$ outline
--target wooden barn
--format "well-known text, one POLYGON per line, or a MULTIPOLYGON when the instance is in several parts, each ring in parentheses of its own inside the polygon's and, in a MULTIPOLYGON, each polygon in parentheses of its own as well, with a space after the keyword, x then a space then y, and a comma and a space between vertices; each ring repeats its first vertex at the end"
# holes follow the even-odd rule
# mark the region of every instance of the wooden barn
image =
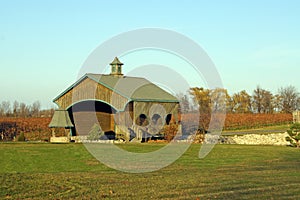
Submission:
MULTIPOLYGON (((144 78, 138 77, 130 77, 122 75, 122 64, 116 56, 111 65, 111 74, 95 74, 87 73, 63 92, 56 97, 53 101, 58 105, 60 113, 63 111, 68 114, 69 119, 65 120, 66 128, 70 128, 70 136, 87 136, 97 123, 108 138, 126 137, 126 140, 130 140, 130 137, 136 137, 139 141, 143 137, 140 131, 155 135, 159 134, 159 130, 163 125, 167 125, 171 123, 177 123, 179 120, 179 102, 176 97, 144 78), (68 121, 71 120, 71 126, 68 121)), ((50 127, 56 127, 57 119, 53 119, 50 127)), ((63 127, 62 122, 59 127, 63 127)))

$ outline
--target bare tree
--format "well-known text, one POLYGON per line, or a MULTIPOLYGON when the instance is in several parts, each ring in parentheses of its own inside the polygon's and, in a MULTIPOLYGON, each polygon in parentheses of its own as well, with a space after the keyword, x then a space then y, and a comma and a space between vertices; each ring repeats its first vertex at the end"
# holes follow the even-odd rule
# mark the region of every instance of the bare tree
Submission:
POLYGON ((272 105, 273 96, 271 92, 267 90, 263 89, 259 86, 256 86, 258 87, 254 90, 252 98, 252 108, 254 112, 259 113, 272 113, 273 111, 273 103, 272 105))
POLYGON ((253 106, 252 106, 255 112, 260 113, 261 113, 262 109, 263 93, 263 89, 260 88, 260 86, 257 86, 253 93, 252 99, 253 97, 253 103, 252 101, 253 106))
POLYGON ((281 112, 282 110, 282 105, 281 101, 282 103, 282 98, 279 94, 275 94, 273 97, 272 102, 273 108, 275 112, 281 112))
POLYGON ((4 113, 4 109, 2 108, 2 104, 0 104, 0 115, 1 117, 5 115, 4 113))
POLYGON ((56 108, 52 108, 48 109, 45 109, 40 111, 40 117, 52 117, 54 113, 55 109, 56 108))
POLYGON ((272 93, 270 91, 264 90, 263 93, 262 108, 263 113, 273 113, 274 109, 273 103, 271 102, 273 102, 273 98, 274 98, 272 93))
POLYGON ((299 96, 299 94, 294 86, 287 86, 287 87, 279 89, 279 94, 282 98, 281 100, 282 108, 282 112, 287 113, 291 113, 295 110, 297 109, 297 103, 299 96))
POLYGON ((0 111, 2 116, 9 116, 11 114, 11 110, 10 103, 9 101, 2 101, 1 106, 1 107, 0 111))
POLYGON ((39 101, 35 101, 32 105, 31 108, 31 112, 32 116, 37 117, 39 117, 40 108, 41 106, 39 101))
MULTIPOLYGON (((27 105, 23 102, 19 102, 15 100, 12 105, 12 107, 9 101, 2 101, 0 104, 0 116, 5 117, 3 116, 10 117, 10 116, 17 117, 40 117, 41 113, 41 105, 39 101, 35 101, 32 105, 27 105)), ((46 111, 43 111, 43 113, 47 112, 47 116, 52 116, 54 111, 54 109, 50 109, 46 111)))
POLYGON ((15 100, 13 104, 13 113, 14 117, 18 117, 20 113, 20 106, 19 102, 15 100))
POLYGON ((228 107, 231 100, 231 99, 226 89, 222 88, 218 88, 211 90, 210 94, 211 102, 211 108, 213 112, 222 112, 222 113, 226 111, 228 107))
POLYGON ((190 111, 191 108, 189 96, 185 94, 181 93, 177 94, 177 97, 180 102, 180 108, 182 113, 186 113, 190 111))
POLYGON ((20 114, 18 114, 22 117, 28 117, 30 114, 30 110, 29 105, 28 107, 25 103, 21 102, 19 108, 20 106, 20 114))

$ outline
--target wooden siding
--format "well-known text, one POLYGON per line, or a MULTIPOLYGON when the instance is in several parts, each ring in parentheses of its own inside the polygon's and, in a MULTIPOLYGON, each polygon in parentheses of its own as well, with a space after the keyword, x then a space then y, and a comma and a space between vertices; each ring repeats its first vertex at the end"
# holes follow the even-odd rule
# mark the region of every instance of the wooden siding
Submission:
POLYGON ((58 98, 55 102, 61 109, 66 109, 74 104, 74 103, 86 100, 99 100, 105 102, 113 107, 118 110, 123 110, 125 105, 128 101, 128 99, 116 93, 115 93, 110 89, 100 84, 95 81, 88 78, 86 78, 81 82, 62 96, 58 98))
POLYGON ((117 113, 114 115, 114 119, 117 125, 121 126, 130 127, 133 125, 133 102, 131 102, 127 104, 125 110, 117 113))
POLYGON ((73 115, 75 122, 76 135, 88 135, 94 125, 95 124, 99 124, 102 130, 106 132, 107 131, 114 131, 114 123, 113 114, 101 112, 74 112, 73 115))
POLYGON ((172 120, 176 122, 178 122, 179 118, 179 113, 178 111, 179 107, 179 103, 170 103, 164 102, 166 103, 158 102, 134 102, 134 111, 133 116, 135 123, 138 117, 139 119, 140 114, 144 114, 146 115, 148 120, 151 119, 152 115, 156 113, 157 114, 161 115, 164 114, 165 116, 161 116, 164 120, 166 116, 166 115, 171 114, 172 114, 172 120), (162 112, 160 109, 159 108, 165 109, 162 112), (155 110, 156 107, 159 110, 155 110))

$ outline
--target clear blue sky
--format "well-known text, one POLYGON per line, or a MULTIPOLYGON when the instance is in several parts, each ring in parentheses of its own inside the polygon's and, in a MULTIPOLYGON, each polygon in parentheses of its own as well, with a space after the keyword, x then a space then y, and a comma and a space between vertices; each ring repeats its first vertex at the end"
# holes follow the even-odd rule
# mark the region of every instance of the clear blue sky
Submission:
POLYGON ((189 37, 202 46, 214 62, 220 74, 224 84, 231 94, 244 89, 251 94, 254 88, 258 85, 275 93, 282 86, 293 85, 300 91, 300 1, 283 0, 247 1, 176 1, 172 0, 138 1, 58 1, 54 0, 48 1, 12 1, 0 1, 0 59, 1 73, 0 88, 1 96, 0 101, 7 100, 11 101, 16 100, 27 103, 31 103, 36 100, 40 100, 44 109, 53 106, 52 99, 69 86, 77 79, 78 72, 86 58, 96 47, 109 38, 122 32, 145 27, 155 27, 168 29, 176 31, 189 37))

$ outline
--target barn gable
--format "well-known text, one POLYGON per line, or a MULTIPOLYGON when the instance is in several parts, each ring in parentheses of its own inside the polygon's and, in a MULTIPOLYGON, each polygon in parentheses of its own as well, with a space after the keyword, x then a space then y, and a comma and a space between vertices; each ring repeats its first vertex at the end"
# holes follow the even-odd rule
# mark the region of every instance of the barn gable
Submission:
POLYGON ((60 108, 66 109, 75 103, 84 100, 88 99, 92 100, 93 99, 102 101, 107 103, 111 105, 118 110, 123 110, 126 104, 131 101, 138 101, 161 102, 178 102, 177 98, 167 92, 149 81, 147 79, 135 77, 129 77, 125 76, 119 77, 109 75, 95 74, 90 74, 86 74, 71 86, 63 92, 53 100, 60 108))
POLYGON ((101 84, 88 76, 88 74, 86 74, 66 90, 53 100, 61 109, 67 109, 73 105, 79 102, 89 100, 100 101, 110 105, 115 109, 118 110, 123 110, 129 99, 115 92, 110 88, 103 84, 101 84))

